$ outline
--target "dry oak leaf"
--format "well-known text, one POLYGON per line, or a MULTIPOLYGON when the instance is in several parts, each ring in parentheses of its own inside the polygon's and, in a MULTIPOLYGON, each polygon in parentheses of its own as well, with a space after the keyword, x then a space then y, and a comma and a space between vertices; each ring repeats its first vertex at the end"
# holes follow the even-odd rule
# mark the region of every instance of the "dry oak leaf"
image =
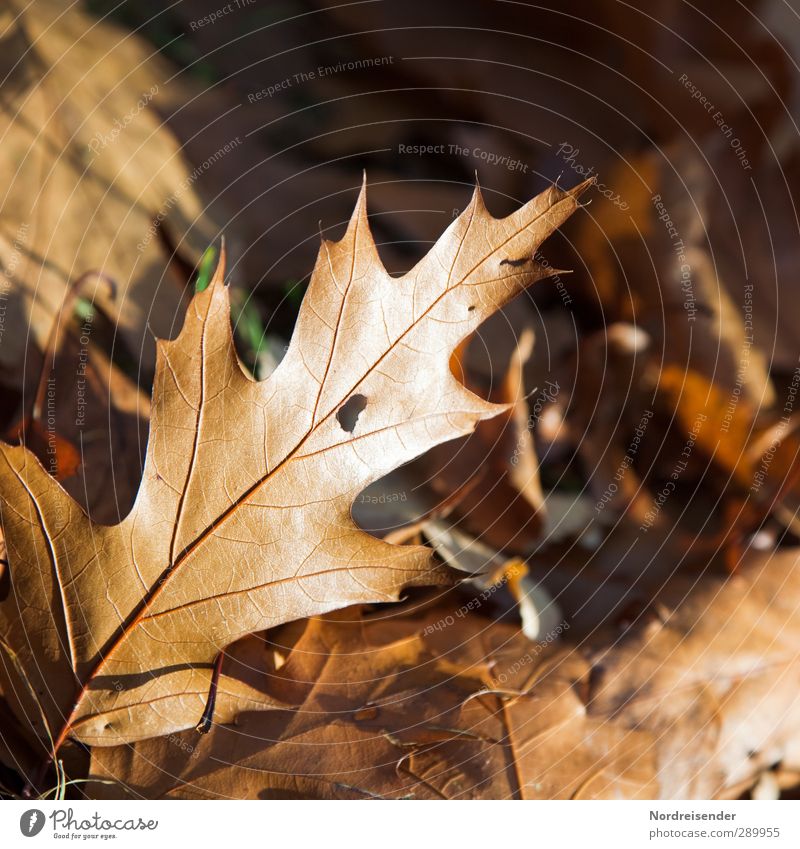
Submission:
POLYGON ((208 289, 195 295, 178 339, 159 343, 149 443, 141 487, 131 512, 120 524, 105 527, 92 522, 24 447, 2 446, 0 485, 3 524, 8 546, 12 591, 0 608, 0 631, 32 676, 58 747, 68 736, 92 745, 109 745, 168 733, 196 725, 218 651, 247 634, 356 603, 394 601, 404 587, 450 580, 424 546, 393 546, 360 530, 350 516, 353 499, 369 484, 438 443, 470 433, 479 421, 505 410, 470 393, 449 371, 449 357, 458 342, 523 288, 551 273, 532 259, 538 246, 575 210, 587 182, 568 192, 552 187, 503 220, 490 216, 477 189, 468 208, 454 221, 425 258, 403 278, 393 278, 383 269, 367 220, 365 186, 342 241, 323 242, 289 350, 279 367, 263 382, 252 381, 241 368, 234 349, 222 266, 208 289))
MULTIPOLYGON (((433 487, 443 499, 470 480, 476 484, 467 488, 453 511, 463 528, 491 547, 508 552, 529 552, 539 539, 546 515, 545 502, 540 483, 538 463, 530 426, 530 411, 525 392, 523 368, 532 353, 534 338, 530 329, 521 334, 500 384, 490 395, 489 399, 506 407, 504 414, 483 423, 466 439, 440 446, 419 462, 425 466, 426 477, 431 478, 431 468, 436 470, 433 487)), ((463 363, 458 361, 456 374, 463 373, 463 363)))
MULTIPOLYGON (((800 624, 796 588, 800 579, 800 548, 794 547, 767 553, 747 550, 736 576, 678 576, 656 597, 653 612, 639 618, 623 633, 613 626, 595 630, 590 641, 571 642, 571 628, 560 641, 530 643, 516 628, 473 611, 459 619, 453 600, 417 613, 409 602, 386 617, 351 622, 311 621, 279 672, 301 709, 249 711, 200 739, 190 732, 176 739, 158 738, 127 746, 94 748, 90 776, 117 783, 88 785, 88 793, 103 797, 191 798, 364 797, 574 799, 694 799, 737 798, 777 764, 789 775, 800 772, 800 624)), ((267 635, 272 645, 285 646, 292 624, 267 635)), ((279 690, 274 676, 266 689, 279 690)))
POLYGON ((514 795, 514 767, 509 748, 476 727, 486 723, 488 706, 500 709, 495 695, 481 695, 491 684, 490 663, 506 668, 532 646, 512 625, 491 623, 475 615, 457 619, 441 634, 444 620, 452 621, 458 602, 451 598, 441 603, 411 602, 371 614, 357 607, 246 638, 251 667, 266 667, 271 651, 289 651, 285 664, 265 678, 267 693, 289 694, 298 709, 243 711, 232 725, 216 725, 207 736, 192 732, 140 742, 133 746, 95 747, 89 775, 112 783, 84 785, 88 795, 104 798, 296 798, 336 799, 391 798, 504 798, 514 795))

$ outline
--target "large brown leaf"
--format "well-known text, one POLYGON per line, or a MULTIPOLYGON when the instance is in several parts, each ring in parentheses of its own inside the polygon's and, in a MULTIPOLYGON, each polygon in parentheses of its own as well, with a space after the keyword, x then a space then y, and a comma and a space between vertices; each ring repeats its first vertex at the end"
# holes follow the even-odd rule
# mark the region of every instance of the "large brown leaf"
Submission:
POLYGON ((299 706, 294 711, 254 710, 241 713, 233 724, 217 726, 204 739, 194 732, 128 746, 97 748, 91 774, 120 783, 93 785, 90 792, 115 797, 128 794, 153 796, 262 798, 299 797, 327 798, 505 796, 515 793, 513 753, 477 727, 488 717, 485 702, 498 708, 496 696, 478 696, 493 684, 489 667, 503 657, 507 666, 530 648, 527 640, 510 626, 487 627, 486 619, 452 617, 457 607, 451 602, 402 608, 388 618, 384 610, 369 615, 355 609, 305 623, 297 634, 299 623, 248 640, 250 666, 263 669, 264 692, 279 692, 299 706), (277 674, 269 670, 269 655, 288 653, 288 658, 277 674))
MULTIPOLYGON (((94 749, 91 775, 115 783, 90 788, 100 796, 273 798, 283 796, 345 798, 378 796, 428 798, 735 798, 777 763, 793 773, 798 769, 798 615, 793 590, 800 577, 798 548, 765 555, 750 551, 736 577, 678 581, 656 599, 652 614, 642 616, 622 634, 609 627, 596 635, 592 645, 567 642, 574 631, 561 627, 561 646, 552 634, 536 644, 526 640, 516 629, 473 611, 460 617, 458 601, 421 611, 403 609, 388 623, 380 618, 309 623, 281 670, 283 681, 266 675, 267 691, 288 691, 303 707, 294 712, 262 711, 241 714, 234 725, 218 726, 204 739, 191 732, 127 746, 94 749)), ((261 651, 280 650, 284 629, 279 629, 261 651)))
MULTIPOLYGON (((24 447, 3 446, 0 485, 3 521, 13 590, 0 609, 0 634, 18 655, 40 697, 57 745, 69 736, 94 745, 107 745, 176 731, 196 724, 218 651, 246 634, 358 602, 395 600, 404 586, 446 580, 426 547, 395 547, 358 529, 349 514, 354 497, 370 483, 438 443, 469 433, 478 422, 505 409, 474 396, 450 373, 449 358, 457 343, 523 288, 550 273, 532 258, 540 243, 574 211, 584 184, 567 193, 553 186, 507 218, 497 220, 487 213, 479 192, 422 261, 403 278, 393 279, 382 267, 367 221, 365 188, 341 242, 324 241, 290 348, 278 369, 265 382, 253 382, 241 368, 232 342, 228 297, 221 268, 209 288, 195 296, 178 339, 159 343, 149 443, 142 484, 132 511, 119 525, 95 525, 24 447)), ((34 707, 22 704, 17 710, 35 717, 34 707)))

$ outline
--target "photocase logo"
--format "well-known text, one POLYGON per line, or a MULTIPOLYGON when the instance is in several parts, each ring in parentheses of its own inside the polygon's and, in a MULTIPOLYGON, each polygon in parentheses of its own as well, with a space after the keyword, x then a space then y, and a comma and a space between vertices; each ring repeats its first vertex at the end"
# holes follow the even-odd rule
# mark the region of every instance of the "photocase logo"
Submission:
POLYGON ((23 835, 30 837, 38 835, 44 827, 45 821, 45 815, 41 810, 35 809, 26 810, 21 816, 20 821, 20 829, 23 835))

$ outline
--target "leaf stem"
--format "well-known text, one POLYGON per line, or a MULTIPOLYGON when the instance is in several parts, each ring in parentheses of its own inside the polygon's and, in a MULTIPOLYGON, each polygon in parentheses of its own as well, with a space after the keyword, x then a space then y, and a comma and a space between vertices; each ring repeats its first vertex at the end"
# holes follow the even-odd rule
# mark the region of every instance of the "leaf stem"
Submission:
POLYGON ((209 732, 213 724, 213 718, 220 674, 225 655, 224 649, 218 654, 214 664, 210 686, 206 706, 202 716, 195 730, 201 734, 205 734, 209 732))

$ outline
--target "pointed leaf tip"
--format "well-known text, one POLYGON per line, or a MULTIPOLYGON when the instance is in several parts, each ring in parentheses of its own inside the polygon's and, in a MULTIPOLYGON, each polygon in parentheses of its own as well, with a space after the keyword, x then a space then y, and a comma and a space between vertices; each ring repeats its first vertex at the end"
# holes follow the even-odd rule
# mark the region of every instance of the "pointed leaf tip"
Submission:
POLYGON ((219 257, 213 277, 210 284, 212 287, 224 284, 224 280, 226 268, 226 247, 225 238, 223 234, 221 241, 219 257))
POLYGON ((580 197, 590 186, 596 184, 597 180, 596 176, 591 176, 576 186, 569 190, 569 194, 576 198, 580 197))
POLYGON ((474 212, 485 212, 487 211, 481 187, 478 178, 477 170, 475 173, 475 184, 468 208, 474 212))
POLYGON ((366 216, 367 196, 367 179, 366 170, 364 170, 362 174, 362 183, 360 188, 356 206, 356 210, 363 210, 366 216))
POLYGON ((362 225, 367 222, 367 190, 366 171, 364 171, 361 185, 356 203, 348 223, 346 234, 352 235, 355 230, 362 225))
POLYGON ((194 288, 195 294, 198 294, 218 284, 222 284, 224 279, 225 267, 225 244, 223 238, 219 257, 215 267, 214 262, 217 257, 217 250, 213 245, 209 245, 204 252, 200 261, 197 272, 197 277, 194 288))

